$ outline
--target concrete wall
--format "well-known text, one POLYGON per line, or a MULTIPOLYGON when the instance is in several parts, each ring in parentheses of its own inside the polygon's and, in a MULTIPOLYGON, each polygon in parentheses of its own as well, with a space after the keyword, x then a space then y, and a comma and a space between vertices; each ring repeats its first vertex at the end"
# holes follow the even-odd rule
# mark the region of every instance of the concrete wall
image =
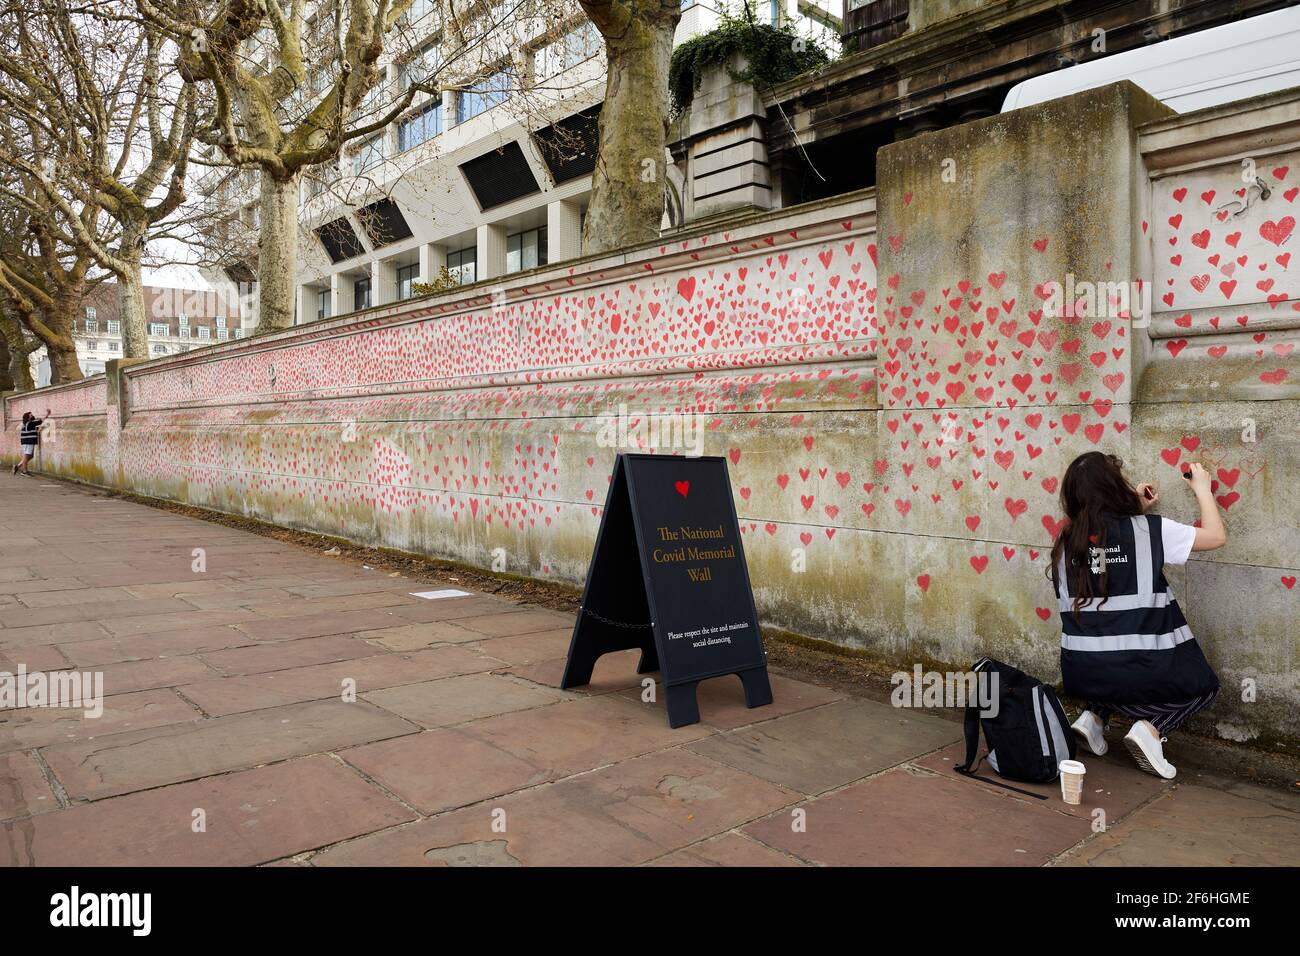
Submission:
POLYGON ((414 301, 121 370, 83 385, 8 399, 7 428, 28 408, 53 407, 58 439, 43 448, 45 469, 70 477, 485 566, 504 555, 508 571, 576 584, 583 580, 613 459, 610 427, 624 405, 634 431, 650 413, 691 413, 702 423, 703 452, 728 456, 760 613, 769 624, 867 650, 909 667, 914 660, 962 665, 987 652, 1054 679, 1058 630, 1043 570, 1058 514, 1055 483, 1072 456, 1091 448, 1111 449, 1165 488, 1168 514, 1190 521, 1190 499, 1176 482, 1176 462, 1197 453, 1216 469, 1232 535, 1231 545, 1174 576, 1191 621, 1226 684, 1222 701, 1199 722, 1202 731, 1295 751, 1300 733, 1296 558, 1285 546, 1297 524, 1296 392, 1300 286, 1286 257, 1300 171, 1289 124, 1294 99, 1200 118, 1173 117, 1131 86, 1117 86, 894 144, 878 154, 879 191, 742 219, 607 257, 572 262, 442 298, 414 301), (1049 312, 1050 284, 1141 279, 1158 311, 1106 316, 1049 312), (1240 149, 1250 146, 1277 187, 1230 227, 1199 194, 1237 189, 1240 149), (1221 272, 1230 248, 1245 259, 1227 303, 1198 288, 1214 254, 1221 272), (1257 422, 1254 444, 1239 441, 1243 417, 1257 422), (1259 698, 1244 703, 1238 683, 1254 679, 1259 698), (1268 109, 1268 132, 1251 138, 1268 109))

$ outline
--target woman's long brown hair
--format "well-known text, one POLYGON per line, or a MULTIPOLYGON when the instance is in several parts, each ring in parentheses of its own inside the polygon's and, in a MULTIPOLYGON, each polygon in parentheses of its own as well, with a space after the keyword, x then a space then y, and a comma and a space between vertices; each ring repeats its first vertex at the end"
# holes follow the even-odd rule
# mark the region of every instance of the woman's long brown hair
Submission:
POLYGON ((1060 502, 1067 521, 1053 544, 1048 576, 1059 593, 1066 593, 1059 578, 1062 556, 1069 581, 1068 592, 1073 594, 1073 612, 1076 617, 1080 608, 1094 597, 1102 597, 1102 607, 1108 597, 1106 562, 1103 558, 1098 578, 1099 594, 1094 594, 1091 570, 1090 549, 1095 546, 1105 553, 1106 539, 1105 515, 1136 516, 1142 513, 1141 498, 1123 474, 1123 463, 1118 457, 1094 451, 1079 456, 1068 467, 1061 485, 1060 502))

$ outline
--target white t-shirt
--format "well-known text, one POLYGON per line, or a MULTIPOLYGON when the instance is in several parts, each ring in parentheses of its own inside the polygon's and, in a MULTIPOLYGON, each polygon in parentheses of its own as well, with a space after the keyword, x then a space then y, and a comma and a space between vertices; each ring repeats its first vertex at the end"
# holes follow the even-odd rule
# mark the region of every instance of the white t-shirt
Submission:
POLYGON ((1187 563, 1195 540, 1197 528, 1177 522, 1167 517, 1161 516, 1162 541, 1165 564, 1170 565, 1183 565, 1187 563))

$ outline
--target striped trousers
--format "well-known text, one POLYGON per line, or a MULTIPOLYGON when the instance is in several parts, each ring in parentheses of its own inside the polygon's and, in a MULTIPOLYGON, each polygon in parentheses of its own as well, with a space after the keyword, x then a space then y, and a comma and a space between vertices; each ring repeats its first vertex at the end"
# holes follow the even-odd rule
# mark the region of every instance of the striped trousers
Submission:
POLYGON ((1118 713, 1136 720, 1143 719, 1150 721, 1163 736, 1177 729, 1193 715, 1210 706, 1218 696, 1219 690, 1217 687, 1214 691, 1186 702, 1163 704, 1117 704, 1089 702, 1086 708, 1096 714, 1103 723, 1107 723, 1112 713, 1118 713))

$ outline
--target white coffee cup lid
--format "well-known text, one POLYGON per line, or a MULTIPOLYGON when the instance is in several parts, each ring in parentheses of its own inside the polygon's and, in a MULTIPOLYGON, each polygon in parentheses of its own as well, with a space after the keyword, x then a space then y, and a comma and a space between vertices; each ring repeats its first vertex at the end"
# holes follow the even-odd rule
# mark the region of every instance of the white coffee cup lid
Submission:
POLYGON ((1086 767, 1082 762, 1068 759, 1060 762, 1058 766, 1059 771, 1063 773, 1076 774, 1086 774, 1086 767))

